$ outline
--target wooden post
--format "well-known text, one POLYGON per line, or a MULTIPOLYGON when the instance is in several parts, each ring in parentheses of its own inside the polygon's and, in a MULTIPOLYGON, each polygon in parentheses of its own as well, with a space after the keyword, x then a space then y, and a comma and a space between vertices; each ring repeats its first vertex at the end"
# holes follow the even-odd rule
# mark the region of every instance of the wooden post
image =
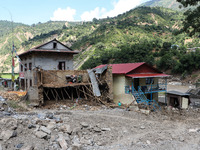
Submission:
POLYGON ((51 92, 55 100, 56 100, 56 98, 51 88, 50 90, 51 92))
POLYGON ((64 97, 63 92, 61 87, 61 92, 63 100, 64 100, 64 97))
MULTIPOLYGON (((88 99, 86 94, 85 93, 84 87, 82 86, 83 91, 84 95, 85 98, 88 99)), ((79 90, 80 90, 80 89, 79 88, 79 90)))
POLYGON ((69 94, 68 95, 67 89, 66 91, 64 87, 65 94, 66 93, 68 96, 70 100, 71 98, 69 94))

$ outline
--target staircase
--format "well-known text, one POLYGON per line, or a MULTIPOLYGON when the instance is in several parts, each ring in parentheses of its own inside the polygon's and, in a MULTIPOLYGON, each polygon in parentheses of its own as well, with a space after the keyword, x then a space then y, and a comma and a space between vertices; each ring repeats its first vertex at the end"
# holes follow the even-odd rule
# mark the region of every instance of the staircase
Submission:
POLYGON ((135 98, 136 101, 139 105, 140 103, 142 107, 147 108, 154 111, 159 110, 160 110, 160 106, 159 105, 155 100, 151 100, 147 99, 144 93, 139 86, 138 92, 132 85, 132 89, 131 93, 135 98))

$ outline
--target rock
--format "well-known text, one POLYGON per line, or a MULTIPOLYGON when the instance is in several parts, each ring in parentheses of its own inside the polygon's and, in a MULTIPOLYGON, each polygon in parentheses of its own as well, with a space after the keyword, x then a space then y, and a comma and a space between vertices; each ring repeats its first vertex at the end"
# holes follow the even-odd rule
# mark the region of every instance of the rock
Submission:
POLYGON ((99 127, 95 127, 92 129, 96 132, 101 132, 101 129, 99 127))
POLYGON ((41 125, 40 130, 48 134, 51 134, 51 130, 50 130, 44 126, 42 126, 41 125))
POLYGON ((19 150, 34 150, 34 147, 30 145, 28 146, 27 146, 19 150))
POLYGON ((145 129, 145 126, 141 126, 140 129, 145 129))
POLYGON ((14 130, 4 130, 6 131, 2 131, 0 135, 0 139, 4 139, 2 140, 6 141, 11 138, 14 137, 18 136, 17 135, 17 132, 14 130))
POLYGON ((53 122, 50 122, 47 126, 47 128, 51 130, 55 128, 55 124, 57 123, 53 122))
MULTIPOLYGON (((0 124, 4 125, 3 126, 3 128, 14 130, 17 129, 17 120, 13 118, 5 118, 1 120, 0 124)), ((2 129, 2 126, 1 127, 2 129)))
POLYGON ((182 142, 184 142, 184 140, 185 140, 183 136, 182 136, 178 139, 182 142))
POLYGON ((19 149, 23 147, 24 143, 21 143, 16 145, 16 149, 19 149))
POLYGON ((63 150, 67 150, 68 146, 68 145, 63 136, 60 136, 58 140, 58 142, 60 146, 62 149, 63 150))
POLYGON ((46 133, 42 131, 36 131, 35 134, 37 137, 43 139, 41 138, 46 138, 47 137, 47 133, 46 133))
POLYGON ((152 143, 148 140, 145 142, 150 145, 152 143))
POLYGON ((102 131, 111 131, 111 129, 109 128, 101 128, 102 131))
POLYGON ((28 127, 28 129, 36 128, 36 126, 32 124, 29 124, 28 127))
POLYGON ((83 144, 90 145, 91 144, 91 140, 86 140, 86 139, 82 137, 80 140, 80 143, 83 144))
POLYGON ((195 129, 189 129, 189 132, 198 132, 199 129, 197 128, 195 129))
POLYGON ((54 117, 53 113, 48 113, 50 114, 46 114, 46 118, 50 119, 54 119, 54 117))
POLYGON ((86 128, 90 125, 85 122, 82 122, 80 123, 82 127, 86 128))
POLYGON ((60 131, 70 134, 72 133, 72 129, 71 129, 70 125, 66 124, 64 124, 60 127, 60 131))
POLYGON ((148 115, 150 114, 150 110, 140 109, 140 112, 145 114, 148 115))

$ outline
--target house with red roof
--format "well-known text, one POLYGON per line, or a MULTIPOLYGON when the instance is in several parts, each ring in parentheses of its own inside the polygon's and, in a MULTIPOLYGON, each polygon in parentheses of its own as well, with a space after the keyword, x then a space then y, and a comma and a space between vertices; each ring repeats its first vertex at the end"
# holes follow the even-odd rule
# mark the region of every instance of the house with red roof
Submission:
POLYGON ((32 48, 29 50, 22 53, 17 56, 20 60, 19 71, 20 88, 24 90, 26 90, 33 86, 37 84, 37 83, 33 81, 37 81, 34 78, 34 73, 33 69, 35 68, 39 68, 45 70, 73 70, 73 55, 79 53, 78 51, 74 51, 62 43, 55 39, 54 39, 50 41, 32 48))
MULTIPOLYGON (((161 92, 166 92, 167 86, 167 80, 163 80, 166 82, 162 83, 159 83, 159 79, 168 77, 169 75, 165 74, 157 69, 148 64, 144 62, 140 62, 142 63, 134 63, 114 64, 110 64, 107 66, 112 66, 113 84, 113 94, 114 102, 119 102, 119 101, 125 104, 129 104, 133 101, 133 97, 137 102, 147 99, 148 100, 154 100, 158 101, 158 93, 161 92)), ((101 68, 107 65, 101 65, 96 67, 97 68, 101 68)))

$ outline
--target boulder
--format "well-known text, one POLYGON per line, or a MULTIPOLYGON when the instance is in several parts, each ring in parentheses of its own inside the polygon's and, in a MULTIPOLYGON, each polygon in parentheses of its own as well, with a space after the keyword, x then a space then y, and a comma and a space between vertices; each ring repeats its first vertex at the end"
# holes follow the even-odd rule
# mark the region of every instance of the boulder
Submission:
POLYGON ((31 145, 27 146, 23 148, 23 147, 19 150, 34 150, 34 147, 31 145))
POLYGON ((67 150, 68 146, 68 145, 63 136, 60 136, 58 140, 58 142, 60 146, 62 149, 63 150, 67 150))
POLYGON ((41 138, 46 138, 47 137, 47 133, 46 133, 42 131, 36 131, 35 133, 36 137, 40 138, 43 139, 41 138))
POLYGON ((66 133, 71 134, 72 133, 72 129, 71 129, 70 125, 66 124, 62 124, 64 125, 60 126, 59 130, 66 133))
POLYGON ((86 128, 90 125, 89 124, 85 122, 82 122, 80 123, 82 127, 86 128))
POLYGON ((3 131, 2 131, 0 135, 0 139, 1 139, 5 141, 6 141, 11 138, 14 137, 18 136, 17 135, 17 132, 14 130, 5 130, 3 131))
POLYGON ((44 126, 42 126, 41 125, 40 130, 48 134, 51 134, 51 130, 50 130, 44 126))

